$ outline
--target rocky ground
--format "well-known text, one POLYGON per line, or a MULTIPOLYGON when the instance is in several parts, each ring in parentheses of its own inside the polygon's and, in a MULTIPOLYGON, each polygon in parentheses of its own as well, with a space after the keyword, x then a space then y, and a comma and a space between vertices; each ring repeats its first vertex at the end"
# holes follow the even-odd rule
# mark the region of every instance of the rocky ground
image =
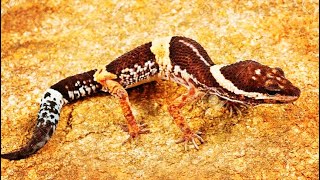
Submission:
POLYGON ((125 121, 116 98, 102 94, 82 100, 64 107, 57 130, 49 142, 39 152, 27 159, 16 161, 1 160, 1 179, 14 179, 317 179, 319 175, 319 112, 319 43, 319 7, 317 1, 235 1, 209 2, 201 0, 181 1, 118 1, 105 0, 79 1, 25 1, 1 0, 1 153, 8 152, 18 148, 27 142, 35 125, 40 99, 44 91, 51 85, 68 76, 105 65, 125 52, 141 44, 162 36, 179 35, 190 37, 201 43, 215 63, 233 63, 240 60, 252 59, 273 67, 281 67, 288 78, 302 90, 301 97, 295 103, 284 105, 264 105, 251 108, 240 116, 230 117, 217 98, 208 95, 196 103, 183 108, 183 113, 194 130, 202 129, 205 133, 206 143, 197 151, 192 148, 186 153, 182 146, 174 143, 181 135, 167 111, 168 104, 187 89, 170 82, 161 81, 130 90, 130 99, 137 119, 148 123, 151 133, 142 136, 134 142, 121 145, 128 136, 119 126, 125 121))

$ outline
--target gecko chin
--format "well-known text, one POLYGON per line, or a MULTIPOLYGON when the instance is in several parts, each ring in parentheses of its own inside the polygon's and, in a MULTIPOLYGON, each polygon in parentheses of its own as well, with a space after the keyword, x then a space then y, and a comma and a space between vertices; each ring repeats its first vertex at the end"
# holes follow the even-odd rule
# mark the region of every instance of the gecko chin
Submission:
POLYGON ((288 80, 286 88, 275 88, 274 90, 270 90, 270 87, 266 88, 267 94, 266 98, 263 100, 267 103, 274 104, 279 104, 290 103, 295 101, 299 98, 301 93, 300 89, 294 86, 288 80))
POLYGON ((289 96, 275 95, 274 97, 270 97, 270 99, 262 99, 262 102, 259 103, 275 104, 283 104, 290 103, 295 101, 300 97, 298 96, 289 96))
POLYGON ((286 95, 276 94, 272 96, 270 96, 262 101, 266 102, 264 103, 273 104, 281 104, 290 103, 296 101, 300 96, 300 91, 297 87, 297 91, 296 89, 295 94, 290 95, 286 95))

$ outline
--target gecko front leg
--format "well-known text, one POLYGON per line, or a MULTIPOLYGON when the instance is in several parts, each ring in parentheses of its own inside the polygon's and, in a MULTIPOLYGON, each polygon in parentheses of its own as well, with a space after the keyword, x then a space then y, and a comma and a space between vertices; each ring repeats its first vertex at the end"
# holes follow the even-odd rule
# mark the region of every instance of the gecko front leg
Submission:
POLYGON ((131 107, 129 100, 128 94, 124 87, 116 81, 114 80, 118 77, 116 75, 111 73, 104 70, 98 70, 94 75, 94 80, 102 85, 105 91, 109 92, 112 95, 118 98, 122 109, 122 111, 127 122, 127 130, 130 136, 125 142, 126 142, 134 138, 138 137, 139 134, 144 134, 149 132, 149 130, 147 129, 143 129, 147 126, 144 124, 140 126, 138 125, 132 112, 131 107))
POLYGON ((194 133, 191 129, 187 122, 185 121, 184 117, 180 114, 181 108, 185 106, 186 104, 191 103, 197 100, 205 94, 204 92, 201 92, 196 89, 192 84, 189 84, 190 87, 188 92, 182 95, 175 99, 173 103, 169 106, 168 110, 172 117, 173 117, 174 121, 183 133, 183 137, 176 142, 176 143, 180 143, 184 142, 185 151, 186 149, 187 151, 187 146, 189 142, 192 142, 195 148, 198 150, 199 148, 196 142, 195 143, 195 139, 199 140, 201 144, 205 142, 204 141, 200 136, 202 133, 198 131, 199 132, 194 133))

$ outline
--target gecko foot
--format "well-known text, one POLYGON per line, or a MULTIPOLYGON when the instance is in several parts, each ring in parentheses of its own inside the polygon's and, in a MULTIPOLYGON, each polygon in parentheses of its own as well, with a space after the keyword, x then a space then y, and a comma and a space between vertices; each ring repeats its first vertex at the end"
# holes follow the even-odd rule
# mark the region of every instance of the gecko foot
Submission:
POLYGON ((225 107, 228 112, 229 110, 229 117, 233 117, 231 116, 236 115, 242 116, 242 112, 245 112, 248 108, 248 106, 244 104, 238 103, 227 101, 224 103, 224 107, 225 107))
POLYGON ((203 144, 205 142, 201 136, 202 134, 203 133, 199 131, 195 133, 194 134, 191 130, 190 133, 185 133, 183 136, 183 137, 176 141, 177 145, 179 143, 184 143, 184 148, 186 152, 188 150, 188 146, 189 142, 193 142, 192 143, 195 148, 195 149, 199 150, 199 147, 195 140, 196 139, 198 139, 201 144, 203 144))
POLYGON ((137 139, 138 138, 140 134, 145 134, 150 133, 150 130, 148 129, 147 128, 148 125, 147 124, 142 122, 142 123, 139 124, 137 130, 130 132, 128 126, 129 125, 121 125, 121 127, 125 132, 129 132, 129 138, 125 140, 122 144, 124 144, 128 142, 130 142, 134 139, 137 139))

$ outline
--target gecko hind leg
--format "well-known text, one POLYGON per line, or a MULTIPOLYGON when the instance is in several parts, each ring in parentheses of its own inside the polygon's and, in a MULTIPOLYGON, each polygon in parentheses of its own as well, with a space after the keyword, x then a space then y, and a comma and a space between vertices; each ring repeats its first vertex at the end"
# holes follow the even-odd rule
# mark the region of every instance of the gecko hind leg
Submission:
POLYGON ((114 79, 118 78, 117 77, 117 76, 104 70, 101 70, 96 72, 94 76, 94 80, 98 82, 103 86, 104 90, 108 92, 112 95, 118 98, 119 100, 122 111, 127 122, 126 128, 124 130, 128 132, 130 136, 123 144, 129 141, 132 141, 130 140, 136 138, 141 134, 145 134, 149 132, 151 132, 147 129, 146 128, 146 124, 138 125, 132 112, 131 107, 129 100, 128 94, 124 87, 116 81, 114 79))
POLYGON ((196 90, 194 86, 190 84, 191 87, 187 93, 182 95, 175 99, 173 103, 169 106, 168 110, 172 117, 173 117, 174 121, 183 133, 183 137, 176 141, 176 143, 184 143, 184 147, 186 151, 188 148, 188 143, 191 142, 195 148, 195 149, 199 149, 198 145, 195 140, 197 139, 201 144, 205 142, 204 141, 202 137, 201 138, 202 132, 199 131, 194 133, 189 126, 182 115, 180 113, 182 107, 189 103, 191 103, 197 100, 201 97, 202 97, 204 93, 196 90))

